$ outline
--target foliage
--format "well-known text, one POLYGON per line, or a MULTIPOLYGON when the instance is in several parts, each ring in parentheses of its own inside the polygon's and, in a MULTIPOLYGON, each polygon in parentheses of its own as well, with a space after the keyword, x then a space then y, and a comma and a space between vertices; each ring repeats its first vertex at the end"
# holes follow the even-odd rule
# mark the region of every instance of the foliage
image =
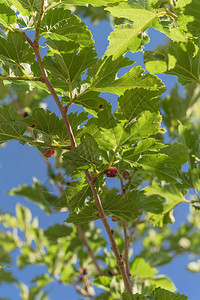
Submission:
POLYGON ((167 276, 158 274, 156 267, 170 262, 174 255, 190 252, 196 258, 187 266, 191 272, 200 272, 199 228, 200 224, 199 167, 200 152, 199 135, 199 86, 200 82, 199 17, 200 4, 198 0, 134 0, 130 1, 114 0, 65 1, 21 0, 2 0, 0 6, 0 98, 2 104, 0 110, 0 144, 16 140, 22 145, 34 146, 42 155, 48 166, 49 182, 57 187, 59 194, 54 194, 35 178, 32 186, 24 185, 12 189, 8 194, 22 196, 38 205, 48 214, 65 210, 67 219, 44 230, 29 209, 19 204, 16 205, 16 215, 2 212, 0 218, 3 228, 0 232, 0 277, 2 283, 17 284, 22 300, 49 299, 47 286, 53 282, 72 285, 84 299, 186 300, 187 296, 177 293, 175 285, 167 276), (98 59, 91 32, 76 14, 81 14, 95 22, 108 18, 114 27, 109 37, 109 44, 103 56, 98 59), (42 265, 46 267, 46 272, 34 278, 28 286, 18 281, 7 267, 12 263, 11 254, 18 248, 17 266, 21 269, 31 265, 42 265), (153 51, 144 51, 144 45, 150 41, 148 34, 149 27, 158 30, 170 39, 168 45, 158 47, 153 51), (168 227, 175 222, 173 211, 181 202, 190 207, 189 221, 183 223, 173 234, 168 227), (175 75, 185 92, 184 97, 177 85, 165 95, 166 87, 156 73, 175 75), (134 61, 125 56, 129 51, 133 53, 140 51, 144 52, 145 70, 138 66, 134 66, 134 61), (42 102, 51 95, 60 112, 60 116, 42 107, 42 102), (106 175, 113 167, 116 171, 119 188, 110 188, 106 175), (118 103, 117 109, 104 99, 104 92, 116 95, 118 103), (133 256, 131 250, 140 239, 143 248, 137 256, 133 256), (52 149, 51 155, 55 154, 54 165, 50 165, 46 149, 52 149), (101 220, 110 242, 96 225, 101 220), (83 110, 78 114, 75 110, 77 104, 83 110), (100 288, 101 292, 95 296, 95 288, 100 288), (73 106, 73 112, 67 112, 73 106))

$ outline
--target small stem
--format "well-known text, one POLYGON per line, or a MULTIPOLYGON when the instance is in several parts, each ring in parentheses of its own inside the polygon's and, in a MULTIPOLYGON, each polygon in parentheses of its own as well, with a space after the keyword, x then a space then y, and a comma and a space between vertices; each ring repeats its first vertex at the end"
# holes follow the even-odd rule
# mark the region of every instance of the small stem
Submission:
POLYGON ((135 233, 140 222, 140 217, 139 215, 137 219, 134 227, 130 234, 129 239, 129 245, 128 245, 130 248, 131 244, 131 243, 133 240, 135 233))
MULTIPOLYGON (((129 262, 129 258, 128 254, 129 250, 129 238, 127 232, 127 226, 125 221, 122 221, 124 234, 124 258, 126 269, 127 276, 129 279, 130 284, 132 287, 131 277, 130 279, 131 274, 130 273, 129 262)), ((125 198, 125 190, 123 185, 123 181, 122 178, 120 178, 121 188, 122 197, 125 198)))
POLYGON ((12 81, 13 79, 13 81, 17 80, 22 81, 41 81, 41 82, 43 81, 42 77, 20 77, 4 76, 0 76, 0 80, 8 80, 12 81))
POLYGON ((103 223, 109 238, 111 245, 111 250, 113 251, 116 258, 118 267, 122 276, 126 290, 129 294, 132 294, 132 287, 131 285, 128 277, 125 270, 123 260, 118 248, 112 231, 105 215, 101 202, 99 195, 96 188, 95 183, 92 178, 88 170, 85 170, 84 172, 89 183, 96 203, 99 214, 99 216, 101 219, 103 223))
POLYGON ((39 40, 40 29, 42 17, 44 12, 44 0, 41 0, 40 12, 38 18, 35 30, 35 34, 34 43, 37 44, 39 40))
POLYGON ((105 275, 104 274, 99 265, 94 254, 89 245, 87 241, 80 225, 77 225, 76 227, 80 237, 83 243, 86 247, 90 256, 91 256, 93 262, 99 274, 99 275, 103 276, 101 275, 105 275))

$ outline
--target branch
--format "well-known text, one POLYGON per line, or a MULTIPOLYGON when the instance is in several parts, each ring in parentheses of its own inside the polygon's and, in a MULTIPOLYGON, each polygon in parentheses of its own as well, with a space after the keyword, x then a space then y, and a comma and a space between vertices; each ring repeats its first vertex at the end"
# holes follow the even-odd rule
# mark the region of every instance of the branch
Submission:
POLYGON ((37 44, 39 40, 40 29, 42 17, 44 12, 44 0, 41 0, 40 12, 38 18, 35 30, 35 34, 34 43, 37 44))
MULTIPOLYGON (((129 279, 131 286, 132 284, 130 276, 131 276, 129 265, 129 258, 128 254, 129 250, 129 238, 127 232, 127 226, 125 221, 122 221, 124 234, 124 259, 126 268, 126 272, 129 279)), ((125 190, 123 185, 123 181, 122 178, 120 178, 121 188, 122 197, 125 198, 125 190)))
POLYGON ((41 81, 42 83, 43 79, 42 77, 28 77, 30 78, 24 77, 20 77, 4 76, 0 76, 0 80, 9 80, 13 81, 11 80, 27 81, 41 81))
POLYGON ((67 117, 66 112, 61 103, 59 98, 56 93, 48 78, 46 71, 43 67, 42 64, 42 59, 39 51, 39 47, 38 42, 32 42, 26 34, 25 32, 22 32, 25 38, 32 47, 34 51, 41 71, 44 84, 47 86, 57 105, 60 111, 64 121, 68 134, 71 144, 72 148, 76 147, 76 143, 73 135, 72 130, 67 117))
POLYGON ((94 264, 99 274, 99 275, 103 276, 101 275, 105 275, 104 274, 101 269, 92 250, 89 245, 87 240, 86 239, 83 231, 82 230, 81 226, 79 225, 76 226, 76 227, 79 234, 80 238, 81 239, 83 243, 86 247, 90 256, 91 257, 94 264))
POLYGON ((99 195, 96 188, 95 183, 88 170, 85 170, 84 172, 89 183, 96 203, 99 214, 99 216, 101 219, 103 223, 109 238, 111 245, 111 250, 113 251, 116 258, 118 267, 122 276, 126 290, 129 294, 132 294, 132 287, 130 283, 129 279, 127 275, 124 267, 124 263, 121 255, 118 248, 113 234, 114 233, 113 229, 112 231, 105 215, 101 202, 99 195))
MULTIPOLYGON (((115 255, 117 262, 118 267, 122 276, 126 290, 129 294, 132 294, 132 287, 126 273, 124 266, 123 260, 116 243, 115 239, 113 235, 113 229, 112 231, 104 213, 100 198, 97 191, 94 180, 92 178, 88 170, 85 170, 84 172, 89 183, 99 212, 99 215, 103 223, 108 235, 109 239, 111 243, 111 248, 115 255)), ((42 59, 39 51, 39 47, 38 42, 32 42, 24 32, 22 33, 26 39, 33 48, 36 57, 42 74, 43 80, 43 81, 48 88, 56 103, 62 115, 71 144, 72 148, 77 147, 76 142, 70 125, 68 119, 66 115, 66 110, 62 105, 54 89, 49 80, 45 69, 43 68, 42 63, 42 59)))

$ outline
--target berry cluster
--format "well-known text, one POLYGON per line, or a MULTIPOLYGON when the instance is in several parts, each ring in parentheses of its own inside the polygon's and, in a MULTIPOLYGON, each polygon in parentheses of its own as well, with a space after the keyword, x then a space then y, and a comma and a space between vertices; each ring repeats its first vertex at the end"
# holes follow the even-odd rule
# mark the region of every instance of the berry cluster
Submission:
POLYGON ((106 176, 109 177, 116 177, 118 175, 118 171, 116 167, 110 167, 109 169, 105 171, 106 176))
POLYGON ((51 148, 47 148, 43 151, 43 155, 48 158, 54 155, 55 153, 55 148, 53 147, 49 147, 51 148))

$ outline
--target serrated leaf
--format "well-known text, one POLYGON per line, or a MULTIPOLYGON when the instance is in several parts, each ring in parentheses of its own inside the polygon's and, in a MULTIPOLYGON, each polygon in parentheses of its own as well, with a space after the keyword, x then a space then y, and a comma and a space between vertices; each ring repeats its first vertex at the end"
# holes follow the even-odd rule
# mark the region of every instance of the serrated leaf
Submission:
MULTIPOLYGON (((119 148, 123 146, 127 146, 130 147, 130 144, 135 144, 138 140, 146 138, 151 135, 153 135, 162 130, 159 127, 161 120, 161 115, 158 113, 152 113, 146 110, 141 116, 138 120, 133 120, 131 119, 127 122, 123 120, 122 122, 118 122, 118 120, 114 120, 116 121, 115 127, 109 126, 105 126, 103 122, 102 127, 99 121, 98 127, 93 124, 98 122, 92 120, 88 122, 88 127, 84 127, 84 131, 88 132, 94 136, 99 146, 105 150, 109 150, 119 148), (98 130, 100 125, 101 131, 98 130)), ((109 125, 109 119, 106 119, 106 120, 109 125)), ((114 124, 114 122, 111 123, 114 124)))
POLYGON ((84 205, 86 199, 90 194, 91 196, 91 191, 88 183, 82 178, 83 179, 81 179, 77 181, 72 181, 67 187, 64 192, 64 194, 60 197, 64 197, 66 199, 67 205, 68 208, 73 211, 77 211, 81 209, 84 205))
POLYGON ((186 43, 170 43, 165 53, 160 54, 159 52, 145 52, 144 57, 145 65, 147 70, 152 74, 158 73, 158 72, 175 75, 178 77, 178 81, 183 85, 194 83, 194 82, 199 83, 200 81, 200 73, 199 62, 200 58, 199 57, 200 53, 197 48, 191 40, 186 43), (163 66, 160 70, 156 69, 158 64, 163 66))
POLYGON ((0 6, 0 27, 1 29, 6 28, 10 27, 8 26, 15 23, 16 23, 17 19, 14 11, 4 3, 1 3, 0 6))
POLYGON ((91 91, 86 92, 79 95, 75 98, 74 103, 75 104, 82 106, 85 110, 86 111, 96 117, 98 112, 102 110, 107 108, 108 104, 106 100, 99 96, 100 93, 91 91))
POLYGON ((3 108, 0 108, 0 143, 5 142, 11 140, 20 140, 27 128, 26 124, 22 122, 22 120, 18 114, 14 109, 9 106, 3 106, 3 108))
POLYGON ((104 190, 104 191, 101 195, 101 199, 103 208, 106 215, 110 215, 112 214, 117 217, 125 221, 131 221, 138 217, 141 214, 136 204, 133 200, 133 199, 122 198, 122 195, 117 195, 115 190, 107 190, 109 191, 104 190))
POLYGON ((188 161, 188 152, 187 148, 183 144, 175 142, 175 143, 172 144, 160 150, 160 152, 166 154, 170 157, 172 161, 172 165, 176 166, 180 166, 184 164, 188 161))
POLYGON ((49 227, 48 228, 48 229, 44 231, 44 235, 49 239, 55 242, 56 242, 57 239, 61 237, 66 237, 70 235, 72 231, 72 228, 66 226, 66 225, 57 224, 49 227))
POLYGON ((39 0, 10 0, 10 1, 17 9, 17 10, 25 16, 28 16, 35 12, 39 12, 41 4, 41 1, 39 0))
POLYGON ((170 300, 187 300, 188 298, 187 296, 179 294, 180 293, 175 294, 169 291, 159 288, 157 288, 153 293, 154 298, 152 299, 155 300, 167 300, 165 299, 170 300))
POLYGON ((70 42, 62 41, 49 41, 45 42, 50 46, 52 51, 50 53, 52 57, 45 57, 43 60, 43 64, 47 71, 50 76, 52 84, 58 89, 65 93, 71 90, 78 85, 77 82, 79 82, 81 78, 80 77, 88 67, 95 63, 96 51, 91 47, 86 47, 78 52, 78 45, 74 43, 70 42))
POLYGON ((25 122, 31 126, 35 125, 34 126, 34 128, 48 134, 49 135, 53 135, 58 134, 62 124, 61 125, 62 121, 51 111, 47 110, 46 111, 42 108, 37 108, 32 111, 32 115, 28 118, 25 119, 25 122))
POLYGON ((158 195, 166 199, 166 201, 163 205, 163 212, 160 214, 154 215, 156 214, 150 214, 150 219, 154 226, 158 226, 162 227, 165 223, 164 219, 166 215, 167 214, 175 207, 180 203, 185 202, 184 196, 182 194, 174 185, 170 184, 171 185, 159 186, 154 180, 152 184, 152 185, 145 188, 144 189, 145 193, 147 196, 158 195))
POLYGON ((145 259, 140 257, 136 257, 132 263, 130 265, 130 271, 132 276, 140 276, 142 278, 148 277, 149 278, 154 277, 154 276, 158 271, 154 268, 149 265, 145 260, 145 259))
MULTIPOLYGON (((112 215, 118 218, 128 222, 134 220, 138 216, 142 213, 140 213, 136 204, 132 199, 123 199, 121 195, 117 195, 115 190, 111 190, 109 191, 104 191, 101 195, 101 200, 104 211, 106 216, 112 215)), ((87 206, 82 209, 78 214, 74 213, 70 213, 69 217, 67 220, 68 223, 80 224, 88 222, 92 220, 94 220, 98 219, 98 211, 95 203, 91 202, 87 206)))
POLYGON ((151 154, 147 155, 143 155, 135 164, 135 165, 139 165, 143 167, 143 168, 152 172, 157 176, 159 180, 164 180, 167 182, 176 182, 177 180, 177 173, 176 168, 172 165, 171 160, 169 156, 164 154, 151 154))
POLYGON ((96 165, 98 166, 101 165, 101 159, 100 161, 98 146, 95 140, 90 134, 86 133, 81 136, 81 142, 79 146, 63 154, 63 158, 64 162, 72 166, 74 169, 79 168, 84 168, 91 165, 93 166, 96 165))
POLYGON ((145 43, 149 42, 148 36, 144 33, 148 28, 153 27, 169 36, 172 39, 176 41, 185 41, 186 39, 183 32, 178 28, 175 25, 171 16, 167 15, 164 8, 157 9, 153 9, 153 5, 151 6, 145 2, 142 4, 135 1, 127 2, 120 3, 116 6, 105 8, 114 16, 120 18, 125 18, 133 22, 133 24, 123 24, 119 26, 112 32, 108 38, 110 42, 105 55, 113 55, 114 58, 117 58, 128 51, 135 52, 142 49, 141 48, 145 43))
POLYGON ((120 57, 115 60, 111 57, 105 57, 102 62, 98 61, 96 65, 88 72, 91 77, 90 82, 90 89, 94 91, 103 92, 107 92, 119 95, 119 96, 123 94, 127 89, 139 88, 143 88, 149 90, 163 90, 164 86, 160 79, 156 77, 149 74, 143 75, 144 71, 141 67, 135 66, 137 67, 132 67, 130 71, 118 79, 116 75, 120 68, 131 65, 133 63, 126 58, 120 57))
POLYGON ((119 112, 127 119, 133 118, 132 119, 142 112, 148 110, 152 112, 158 111, 158 101, 157 97, 165 91, 165 89, 163 88, 156 90, 150 90, 142 88, 134 88, 136 89, 126 90, 124 94, 118 98, 118 103, 120 108, 119 112))
POLYGON ((163 199, 160 197, 155 195, 151 196, 148 197, 141 192, 135 191, 129 191, 128 193, 127 191, 125 197, 129 199, 134 199, 134 201, 137 205, 139 209, 157 214, 157 213, 161 213, 163 210, 163 199))
POLYGON ((28 63, 32 63, 34 60, 35 56, 32 48, 31 49, 23 36, 23 35, 18 32, 9 32, 6 39, 1 36, 0 37, 0 59, 3 63, 3 67, 8 69, 8 73, 10 68, 17 76, 24 76, 25 71, 28 63))
POLYGON ((182 0, 178 2, 178 7, 181 7, 182 9, 182 13, 178 18, 177 22, 179 26, 182 26, 184 23, 184 29, 192 34, 194 38, 198 37, 200 33, 200 18, 198 13, 200 10, 200 4, 198 0, 188 0, 182 1, 182 0))
POLYGON ((118 3, 124 1, 122 0, 62 0, 58 2, 69 5, 78 5, 82 6, 90 4, 91 5, 95 7, 108 6, 108 4, 113 4, 118 3))
POLYGON ((87 28, 85 24, 81 22, 79 18, 75 15, 72 15, 70 10, 68 10, 61 8, 57 8, 53 9, 49 9, 42 20, 41 27, 41 35, 47 39, 55 40, 60 41, 58 40, 73 41, 84 47, 92 46, 93 44, 92 36, 90 32, 87 28))
POLYGON ((145 296, 141 295, 137 294, 139 293, 133 295, 129 294, 126 292, 125 291, 122 295, 122 300, 147 300, 147 298, 145 296))
POLYGON ((53 204, 56 203, 57 197, 49 193, 45 187, 40 184, 37 180, 35 180, 32 186, 30 186, 22 185, 17 188, 12 189, 9 193, 11 195, 17 195, 22 196, 31 201, 35 202, 35 203, 40 205, 40 207, 46 211, 48 213, 50 213, 52 210, 51 205, 55 205, 53 204))

